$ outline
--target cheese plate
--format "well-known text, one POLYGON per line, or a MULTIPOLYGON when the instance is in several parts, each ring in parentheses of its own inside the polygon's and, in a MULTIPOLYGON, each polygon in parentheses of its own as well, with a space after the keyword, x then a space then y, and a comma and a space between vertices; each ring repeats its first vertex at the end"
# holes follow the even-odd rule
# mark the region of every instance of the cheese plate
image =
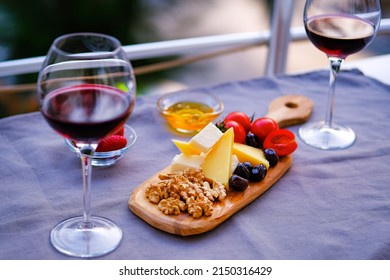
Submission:
POLYGON ((215 202, 213 211, 211 216, 195 219, 186 213, 182 213, 179 215, 165 215, 159 210, 156 204, 153 204, 146 198, 145 191, 150 184, 159 180, 158 175, 167 173, 171 170, 169 166, 154 175, 141 184, 132 194, 128 202, 129 209, 136 215, 152 226, 168 233, 184 236, 195 235, 209 231, 215 228, 241 209, 253 201, 261 195, 277 182, 289 169, 293 162, 293 157, 290 155, 285 157, 281 157, 277 165, 269 169, 267 174, 263 181, 256 183, 250 183, 247 189, 242 192, 232 191, 228 191, 225 199, 219 202, 215 202))
MULTIPOLYGON (((152 226, 168 233, 185 236, 200 234, 212 230, 240 210, 255 200, 276 183, 292 166, 293 160, 292 154, 280 158, 278 163, 273 167, 269 167, 267 162, 261 161, 263 151, 254 152, 252 148, 243 148, 233 142, 234 134, 230 136, 229 130, 222 135, 220 131, 216 131, 215 125, 211 124, 195 136, 188 142, 172 140, 182 153, 174 158, 171 165, 153 175, 134 190, 128 202, 129 209, 136 215, 152 226), (207 177, 220 182, 229 189, 227 181, 227 169, 231 169, 233 154, 242 162, 255 158, 261 162, 255 164, 264 163, 269 168, 264 179, 259 182, 250 182, 248 187, 243 191, 236 191, 228 190, 225 199, 213 203, 213 210, 211 215, 194 218, 185 211, 177 215, 167 215, 160 211, 157 205, 150 202, 146 195, 146 190, 150 185, 160 180, 158 175, 169 173, 187 166, 192 168, 197 166, 201 167, 207 177), (198 153, 206 152, 206 156, 203 160, 198 153), (217 165, 224 161, 227 165, 222 168, 217 165)), ((274 119, 280 127, 306 122, 312 112, 313 102, 305 96, 299 95, 280 96, 271 102, 266 116, 274 119)))

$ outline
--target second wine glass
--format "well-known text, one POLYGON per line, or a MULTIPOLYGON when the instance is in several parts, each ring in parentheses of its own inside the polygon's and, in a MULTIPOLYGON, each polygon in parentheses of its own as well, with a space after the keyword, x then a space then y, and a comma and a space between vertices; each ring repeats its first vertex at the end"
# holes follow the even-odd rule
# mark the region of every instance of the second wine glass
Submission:
POLYGON ((325 120, 317 123, 309 123, 302 126, 299 130, 299 136, 305 143, 316 148, 327 150, 344 149, 350 147, 356 141, 356 136, 353 130, 347 126, 333 122, 333 114, 336 79, 342 63, 346 57, 361 50, 371 43, 375 36, 379 27, 381 16, 380 0, 307 0, 304 9, 304 25, 309 39, 316 47, 327 55, 330 63, 330 72, 329 89, 325 120))
POLYGON ((38 79, 38 92, 42 114, 52 128, 62 136, 73 141, 76 145, 80 154, 83 178, 83 215, 65 220, 57 225, 51 232, 51 243, 59 251, 70 256, 85 257, 97 257, 111 252, 120 244, 122 237, 122 230, 113 222, 107 218, 92 216, 90 204, 91 188, 92 156, 100 140, 118 131, 124 124, 132 112, 135 101, 135 80, 132 68, 118 40, 110 36, 93 33, 79 33, 65 35, 58 38, 53 42, 40 71, 38 79))

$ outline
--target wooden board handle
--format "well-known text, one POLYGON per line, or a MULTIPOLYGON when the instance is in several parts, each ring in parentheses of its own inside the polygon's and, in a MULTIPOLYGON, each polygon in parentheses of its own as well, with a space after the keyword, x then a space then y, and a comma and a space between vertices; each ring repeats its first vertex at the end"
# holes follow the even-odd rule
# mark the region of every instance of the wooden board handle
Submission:
POLYGON ((265 115, 275 120, 279 125, 279 127, 284 127, 294 125, 305 122, 310 116, 312 112, 313 106, 312 100, 307 97, 303 95, 285 95, 287 96, 282 96, 275 99, 269 104, 268 109, 268 113, 265 115))

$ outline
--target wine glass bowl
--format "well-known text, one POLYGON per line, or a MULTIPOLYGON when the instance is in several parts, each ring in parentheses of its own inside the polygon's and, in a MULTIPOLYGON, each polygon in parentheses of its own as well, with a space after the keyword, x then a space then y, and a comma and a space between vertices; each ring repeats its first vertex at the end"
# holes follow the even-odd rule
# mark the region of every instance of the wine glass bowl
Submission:
POLYGON ((307 0, 304 9, 304 26, 309 39, 319 50, 326 54, 330 63, 330 70, 329 89, 325 120, 317 123, 308 123, 299 128, 299 136, 302 141, 313 147, 325 150, 345 149, 353 145, 356 139, 356 135, 352 129, 345 125, 334 123, 333 118, 334 101, 336 81, 342 62, 350 55, 360 51, 370 44, 376 35, 380 23, 381 15, 380 0, 307 0))
POLYGON ((41 112, 48 124, 59 134, 76 146, 77 153, 81 160, 82 176, 83 211, 82 215, 64 220, 51 230, 50 240, 53 246, 59 251, 67 255, 81 257, 96 257, 109 253, 119 246, 122 238, 122 230, 112 221, 106 218, 91 215, 91 173, 95 150, 100 140, 117 132, 119 128, 123 127, 133 110, 135 102, 135 79, 132 67, 120 43, 117 39, 107 35, 94 33, 75 33, 61 36, 53 42, 41 67, 38 78, 37 89, 41 112))

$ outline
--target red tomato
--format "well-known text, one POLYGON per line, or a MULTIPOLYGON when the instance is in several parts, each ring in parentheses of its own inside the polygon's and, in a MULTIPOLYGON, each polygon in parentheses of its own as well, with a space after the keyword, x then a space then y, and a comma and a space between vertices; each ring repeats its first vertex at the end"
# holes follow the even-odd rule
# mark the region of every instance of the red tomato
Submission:
POLYGON ((226 121, 225 124, 226 129, 233 127, 234 133, 234 142, 241 143, 245 144, 246 133, 244 127, 239 123, 235 121, 226 121))
POLYGON ((251 125, 251 121, 249 117, 244 113, 243 112, 235 111, 236 112, 232 112, 227 115, 224 120, 225 122, 230 121, 235 121, 242 125, 245 130, 246 134, 247 133, 250 131, 251 125))
POLYGON ((262 117, 253 121, 251 125, 251 132, 257 136, 261 142, 263 142, 268 134, 272 131, 277 130, 280 128, 274 119, 266 117, 262 117))
POLYGON ((297 143, 295 140, 295 135, 290 131, 286 129, 278 129, 280 130, 275 130, 269 133, 266 138, 263 144, 263 148, 265 149, 270 148, 274 149, 278 156, 285 156, 295 151, 297 147, 297 143))

